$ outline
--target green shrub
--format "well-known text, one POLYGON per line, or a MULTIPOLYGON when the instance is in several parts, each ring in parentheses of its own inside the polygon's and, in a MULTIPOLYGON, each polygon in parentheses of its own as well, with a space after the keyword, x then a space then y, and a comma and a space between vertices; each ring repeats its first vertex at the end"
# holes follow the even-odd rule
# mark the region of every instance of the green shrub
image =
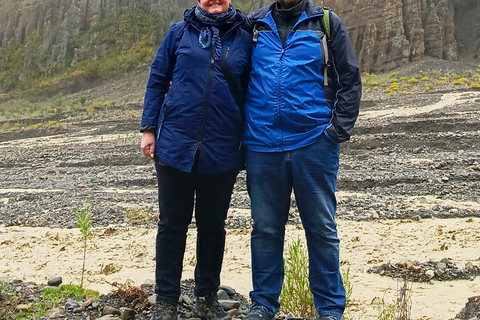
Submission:
POLYGON ((285 277, 280 297, 279 299, 281 304, 280 311, 286 314, 292 312, 296 317, 305 318, 312 318, 317 314, 314 306, 313 297, 309 287, 308 276, 308 252, 301 244, 300 238, 289 245, 287 249, 286 258, 284 259, 285 277))

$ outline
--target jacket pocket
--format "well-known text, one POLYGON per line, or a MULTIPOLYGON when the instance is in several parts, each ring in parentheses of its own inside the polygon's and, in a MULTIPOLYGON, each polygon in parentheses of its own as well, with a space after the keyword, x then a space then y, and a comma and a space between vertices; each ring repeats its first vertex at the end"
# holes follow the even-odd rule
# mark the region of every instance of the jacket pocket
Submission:
POLYGON ((169 106, 171 102, 177 88, 178 87, 174 86, 171 93, 169 98, 168 101, 164 102, 163 107, 163 115, 161 119, 161 121, 158 127, 157 138, 158 141, 160 138, 161 131, 162 129, 167 116, 167 113, 169 109, 169 106))

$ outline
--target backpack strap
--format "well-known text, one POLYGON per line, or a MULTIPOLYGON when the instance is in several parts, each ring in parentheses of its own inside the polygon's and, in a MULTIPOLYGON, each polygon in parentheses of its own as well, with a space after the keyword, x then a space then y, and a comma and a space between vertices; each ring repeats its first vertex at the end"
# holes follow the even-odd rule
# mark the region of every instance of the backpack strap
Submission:
POLYGON ((324 14, 322 20, 322 22, 325 32, 327 36, 327 37, 329 41, 331 37, 330 26, 330 9, 327 7, 323 7, 323 10, 324 14))
POLYGON ((323 35, 319 35, 319 39, 321 43, 323 53, 324 73, 324 86, 328 86, 328 69, 331 65, 331 61, 329 55, 329 49, 328 44, 330 40, 331 36, 330 27, 330 9, 327 7, 323 7, 324 14, 321 19, 322 24, 324 31, 323 35))

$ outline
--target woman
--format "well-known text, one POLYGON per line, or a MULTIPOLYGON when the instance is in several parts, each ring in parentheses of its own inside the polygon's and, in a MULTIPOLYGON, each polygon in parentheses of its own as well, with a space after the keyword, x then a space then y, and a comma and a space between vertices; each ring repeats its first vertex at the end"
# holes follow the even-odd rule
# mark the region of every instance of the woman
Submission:
POLYGON ((197 227, 197 264, 195 270, 195 310, 198 316, 204 319, 222 320, 230 318, 218 303, 217 296, 225 242, 225 232, 224 225, 236 176, 243 165, 241 148, 242 140, 242 110, 236 103, 233 91, 242 96, 248 83, 251 49, 251 36, 241 28, 246 18, 230 5, 230 0, 198 0, 198 5, 184 14, 184 21, 174 24, 167 33, 152 64, 145 97, 141 127, 142 137, 141 150, 144 155, 155 161, 158 183, 159 218, 156 245, 156 282, 157 306, 153 316, 153 320, 166 319, 177 320, 177 304, 180 294, 180 283, 187 231, 195 207, 195 219, 197 227), (226 82, 225 69, 219 66, 226 61, 237 87, 226 82))

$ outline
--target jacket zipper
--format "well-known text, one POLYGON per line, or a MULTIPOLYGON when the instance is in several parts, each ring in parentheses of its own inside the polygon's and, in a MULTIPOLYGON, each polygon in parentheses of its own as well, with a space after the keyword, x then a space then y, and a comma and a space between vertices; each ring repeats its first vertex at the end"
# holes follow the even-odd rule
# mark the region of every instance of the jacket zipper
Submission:
POLYGON ((164 113, 162 120, 158 129, 157 138, 158 141, 160 137, 160 132, 162 128, 166 117, 167 107, 170 103, 176 90, 177 86, 175 86, 172 90, 172 92, 168 101, 168 103, 165 103, 163 107, 164 113))
MULTIPOLYGON (((213 53, 211 53, 209 73, 209 78, 208 78, 206 95, 203 110, 202 121, 200 129, 199 139, 193 155, 192 164, 192 168, 195 161, 195 155, 202 150, 202 143, 207 113, 208 106, 210 98, 211 88, 213 77, 213 73, 215 62, 214 58, 213 53)), ((237 26, 234 26, 226 32, 221 38, 222 39, 232 30, 237 26)), ((196 25, 191 24, 192 26, 200 32, 200 29, 195 26, 196 25)), ((228 46, 226 55, 228 55, 230 49, 228 46)))
POLYGON ((199 138, 193 156, 193 162, 191 163, 194 163, 196 154, 201 151, 202 145, 203 136, 205 127, 207 112, 210 98, 211 88, 213 77, 213 71, 215 63, 215 61, 212 53, 211 55, 209 72, 209 76, 208 80, 207 85, 206 95, 203 108, 202 122, 201 124, 199 138))

